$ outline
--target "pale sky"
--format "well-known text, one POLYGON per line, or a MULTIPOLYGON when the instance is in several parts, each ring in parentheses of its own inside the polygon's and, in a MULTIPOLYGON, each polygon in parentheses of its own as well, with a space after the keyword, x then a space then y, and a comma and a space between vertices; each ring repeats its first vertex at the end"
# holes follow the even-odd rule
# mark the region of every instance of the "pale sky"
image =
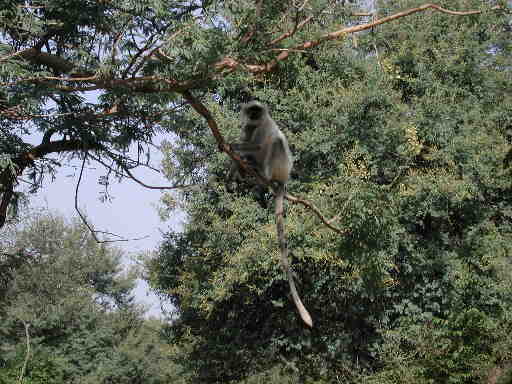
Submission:
MULTIPOLYGON (((145 239, 119 242, 114 243, 128 253, 154 250, 162 239, 162 232, 166 232, 170 227, 179 228, 184 216, 179 214, 167 222, 161 222, 156 209, 161 194, 159 190, 147 189, 128 179, 118 183, 114 180, 109 189, 113 201, 104 203, 99 200, 103 186, 98 184, 99 177, 106 174, 103 167, 93 162, 85 166, 79 193, 79 205, 82 212, 87 213, 89 223, 96 229, 111 232, 128 239, 146 237, 145 239)), ((75 189, 81 166, 81 161, 74 161, 72 166, 64 166, 57 172, 56 181, 46 180, 43 187, 37 194, 30 196, 31 204, 36 207, 45 207, 58 212, 69 218, 77 215, 74 206, 75 189)), ((155 295, 150 292, 145 282, 139 281, 135 293, 137 301, 149 305, 148 315, 157 316, 161 315, 159 302, 155 295)), ((146 169, 133 172, 136 177, 147 184, 160 186, 171 184, 159 173, 146 169)), ((159 169, 162 156, 155 148, 152 156, 153 166, 159 169)), ((157 143, 166 137, 157 137, 157 143)), ((34 144, 38 140, 28 140, 34 144)))
MULTIPOLYGON (((162 232, 166 232, 170 228, 179 229, 184 216, 179 212, 167 222, 161 222, 156 208, 162 191, 149 189, 127 179, 118 184, 114 177, 109 188, 109 193, 112 198, 112 202, 100 202, 100 192, 105 188, 97 183, 99 178, 107 173, 102 165, 91 161, 90 165, 85 166, 80 186, 78 203, 82 213, 87 214, 89 224, 97 230, 108 231, 126 239, 145 238, 140 240, 115 242, 114 244, 127 252, 126 264, 130 263, 130 253, 155 250, 162 239, 162 232)), ((53 183, 49 177, 45 179, 43 188, 35 195, 29 195, 31 204, 35 207, 44 207, 62 214, 68 218, 78 216, 75 209, 75 190, 79 175, 82 161, 76 160, 70 163, 63 159, 64 166, 60 168, 53 183)), ((161 316, 160 305, 158 298, 148 290, 147 284, 143 281, 139 281, 135 291, 137 302, 147 304, 149 316, 161 316)), ((162 174, 146 168, 132 171, 133 175, 147 185, 164 186, 172 184, 162 174)), ((162 155, 158 149, 153 149, 151 155, 151 166, 160 170, 162 155)), ((36 145, 40 144, 42 136, 40 132, 24 137, 25 142, 36 145)), ((95 91, 80 94, 90 103, 96 103, 99 93, 95 91)), ((171 140, 171 136, 159 135, 153 140, 154 145, 159 145, 164 140, 171 140)), ((24 190, 22 182, 20 186, 24 190)))

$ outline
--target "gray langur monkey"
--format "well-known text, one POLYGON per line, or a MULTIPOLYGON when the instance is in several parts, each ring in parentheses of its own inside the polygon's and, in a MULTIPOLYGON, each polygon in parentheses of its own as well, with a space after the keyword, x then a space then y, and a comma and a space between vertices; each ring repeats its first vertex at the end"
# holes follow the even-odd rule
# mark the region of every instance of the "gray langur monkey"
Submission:
MULTIPOLYGON (((293 163, 293 159, 286 138, 270 115, 266 106, 256 100, 243 105, 241 113, 242 125, 241 143, 231 145, 234 151, 239 152, 241 157, 247 160, 265 180, 270 182, 275 195, 275 210, 277 233, 280 248, 282 268, 286 274, 294 303, 302 319, 309 327, 313 326, 312 318, 302 302, 296 288, 290 265, 284 223, 284 198, 286 191, 286 184, 289 179, 293 163)), ((228 175, 228 180, 241 179, 239 164, 233 164, 228 175)))

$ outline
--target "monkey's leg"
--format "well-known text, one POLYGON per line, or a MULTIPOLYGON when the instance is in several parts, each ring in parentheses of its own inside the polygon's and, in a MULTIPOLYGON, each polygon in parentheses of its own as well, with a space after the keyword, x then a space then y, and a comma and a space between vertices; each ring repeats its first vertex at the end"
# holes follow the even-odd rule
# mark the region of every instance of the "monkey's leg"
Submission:
POLYGON ((241 181, 241 177, 239 164, 234 161, 231 161, 231 163, 229 171, 227 176, 226 177, 226 181, 225 185, 226 189, 229 193, 233 193, 235 191, 234 190, 232 185, 234 181, 238 182, 241 181))

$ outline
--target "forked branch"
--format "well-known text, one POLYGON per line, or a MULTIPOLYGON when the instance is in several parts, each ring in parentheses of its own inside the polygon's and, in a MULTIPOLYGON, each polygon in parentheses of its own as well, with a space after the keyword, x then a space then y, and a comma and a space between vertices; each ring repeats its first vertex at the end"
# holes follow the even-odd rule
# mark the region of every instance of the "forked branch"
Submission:
POLYGON ((4 168, 0 174, 0 191, 2 195, 0 202, 0 229, 4 226, 7 216, 7 211, 14 195, 14 188, 17 182, 17 178, 23 174, 24 170, 36 160, 41 158, 49 154, 55 153, 81 151, 85 151, 89 149, 95 149, 94 145, 87 145, 79 140, 57 140, 55 141, 45 142, 45 141, 29 150, 20 154, 13 161, 15 168, 14 172, 11 168, 4 168))
MULTIPOLYGON (((148 93, 183 92, 205 84, 208 79, 180 82, 156 76, 135 76, 138 71, 134 71, 133 76, 129 77, 126 69, 121 78, 104 79, 87 70, 80 68, 73 62, 51 53, 43 52, 37 46, 19 51, 0 58, 1 63, 19 57, 39 65, 43 65, 65 76, 56 76, 27 78, 8 83, 0 81, 1 86, 12 86, 27 82, 32 83, 42 83, 49 87, 65 92, 103 90, 119 87, 125 87, 133 91, 148 93), (160 82, 165 82, 170 87, 163 89, 155 85, 160 82)), ((363 31, 419 12, 423 12, 430 9, 437 12, 455 16, 478 15, 487 10, 456 11, 447 9, 435 4, 428 3, 415 8, 410 9, 363 24, 345 28, 322 35, 318 39, 306 41, 294 47, 287 47, 269 62, 262 64, 241 63, 234 58, 227 56, 212 65, 216 72, 243 70, 256 75, 262 73, 272 71, 293 52, 303 52, 331 40, 335 40, 345 35, 363 31)), ((269 47, 291 36, 312 20, 311 16, 301 22, 291 30, 269 42, 269 47)), ((165 59, 161 50, 153 49, 146 58, 155 55, 161 59, 165 59)), ((495 6, 489 10, 504 10, 499 6, 495 6)), ((133 65, 129 65, 130 70, 133 65)))
MULTIPOLYGON (((233 58, 227 57, 216 64, 216 69, 221 70, 228 69, 228 71, 233 71, 239 68, 243 68, 249 72, 255 74, 273 71, 279 63, 287 59, 291 52, 299 52, 305 50, 311 49, 330 40, 335 40, 345 35, 371 29, 379 25, 387 23, 413 14, 431 9, 438 12, 456 16, 463 16, 481 14, 485 10, 455 11, 446 9, 435 4, 428 3, 418 7, 409 9, 389 16, 374 20, 368 23, 349 27, 322 35, 318 39, 306 41, 300 44, 280 53, 276 58, 267 63, 260 65, 241 64, 233 58)), ((495 6, 490 10, 502 10, 503 8, 499 6, 495 6)))

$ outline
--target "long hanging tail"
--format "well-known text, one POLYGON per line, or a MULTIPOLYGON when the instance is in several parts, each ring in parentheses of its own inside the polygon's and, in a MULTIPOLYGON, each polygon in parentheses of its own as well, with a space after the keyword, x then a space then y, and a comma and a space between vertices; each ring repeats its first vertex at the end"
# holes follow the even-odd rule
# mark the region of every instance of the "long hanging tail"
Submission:
POLYGON ((288 250, 285 232, 284 229, 284 218, 283 220, 284 207, 283 200, 284 202, 285 186, 281 183, 278 189, 276 187, 275 210, 277 233, 281 255, 281 261, 282 267, 287 276, 293 300, 298 311, 304 323, 310 327, 313 327, 313 321, 308 311, 303 304, 297 291, 294 281, 293 275, 291 271, 288 255, 288 250))

